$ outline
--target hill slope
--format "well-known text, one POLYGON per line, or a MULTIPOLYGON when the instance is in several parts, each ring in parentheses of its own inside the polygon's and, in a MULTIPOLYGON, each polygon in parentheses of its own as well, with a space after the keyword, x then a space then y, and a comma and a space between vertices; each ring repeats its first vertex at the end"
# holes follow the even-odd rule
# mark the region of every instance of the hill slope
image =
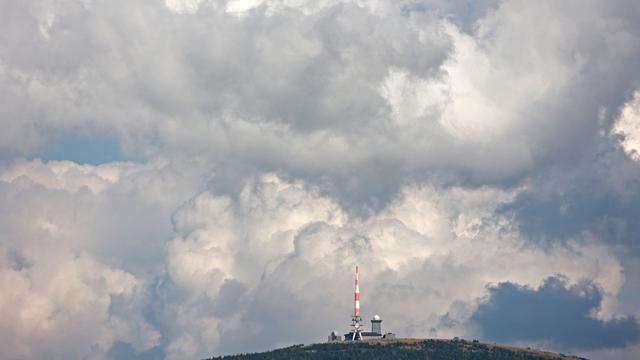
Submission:
POLYGON ((330 360, 334 359, 349 360, 404 359, 411 360, 415 359, 428 360, 448 360, 452 359, 461 360, 521 360, 582 359, 575 357, 529 349, 524 349, 475 341, 428 339, 398 339, 396 340, 378 340, 355 342, 324 343, 307 345, 298 345, 262 353, 236 355, 210 358, 210 360, 222 359, 227 360, 276 360, 305 359, 314 360, 318 359, 330 360))

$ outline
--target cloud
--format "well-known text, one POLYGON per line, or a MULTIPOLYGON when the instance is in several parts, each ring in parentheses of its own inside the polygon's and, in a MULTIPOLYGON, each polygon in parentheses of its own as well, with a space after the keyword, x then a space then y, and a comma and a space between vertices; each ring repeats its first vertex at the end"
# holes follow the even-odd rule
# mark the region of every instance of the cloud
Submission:
POLYGON ((383 315, 385 327, 406 336, 454 336, 474 334, 469 323, 486 297, 499 299, 506 284, 522 285, 510 293, 553 298, 561 306, 576 302, 589 312, 587 322, 596 336, 620 329, 627 314, 637 312, 635 270, 638 254, 638 177, 636 119, 640 48, 639 9, 633 1, 527 2, 411 0, 305 1, 8 0, 0 3, 0 243, 0 273, 3 283, 3 319, 3 336, 16 346, 0 348, 3 357, 14 358, 61 354, 100 358, 124 356, 185 358, 319 340, 349 318, 352 265, 363 265, 363 312, 383 315), (559 275, 567 282, 554 288, 547 278, 559 275), (575 290, 592 288, 591 297, 574 296, 575 290), (52 153, 70 147, 77 156, 52 153), (84 341, 71 344, 76 333, 84 341))
POLYGON ((637 161, 640 160, 640 93, 636 92, 632 100, 631 100, 623 106, 620 117, 615 124, 613 130, 614 134, 622 136, 621 144, 625 152, 633 159, 637 161))
POLYGON ((478 307, 471 319, 479 325, 483 336, 493 341, 508 342, 527 342, 548 343, 557 348, 572 349, 586 349, 624 347, 640 340, 640 323, 633 317, 616 318, 606 321, 596 319, 591 316, 601 305, 602 295, 598 287, 589 282, 581 283, 569 286, 563 278, 549 277, 537 290, 511 283, 501 283, 491 288, 489 298, 478 307))
POLYGON ((544 166, 574 162, 593 144, 600 129, 599 110, 604 107, 610 115, 623 103, 621 93, 631 87, 636 76, 629 65, 638 55, 635 28, 614 26, 620 14, 605 4, 580 5, 574 14, 562 6, 552 8, 526 3, 483 6, 472 33, 462 31, 444 16, 451 12, 459 18, 465 9, 434 2, 399 4, 382 1, 360 2, 263 2, 239 19, 229 14, 226 8, 207 2, 180 2, 180 7, 199 10, 191 14, 175 15, 160 2, 128 1, 126 11, 110 2, 96 1, 86 3, 8 2, 4 13, 31 21, 7 21, 7 36, 26 45, 2 55, 3 94, 12 99, 3 106, 10 130, 29 135, 27 143, 9 135, 3 143, 8 153, 27 154, 49 142, 50 130, 76 128, 115 134, 127 155, 148 159, 159 154, 205 158, 223 167, 258 168, 264 171, 285 170, 315 182, 322 173, 340 188, 352 181, 362 194, 353 201, 376 197, 388 201, 379 187, 366 187, 362 174, 400 174, 382 189, 398 190, 403 179, 422 180, 426 171, 478 185, 484 183, 514 183, 544 166), (546 17, 551 26, 526 28, 513 19, 529 20, 546 17), (40 24, 46 18, 47 38, 30 24, 40 24), (604 64, 615 64, 621 73, 612 75, 604 64), (594 82, 599 84, 599 92, 587 93, 594 82), (604 20, 594 23, 589 21, 596 13, 604 20), (570 99, 558 104, 557 98, 570 99))
POLYGON ((185 177, 173 177, 171 182, 180 179, 183 184, 165 182, 171 169, 162 170, 164 164, 141 166, 125 163, 96 166, 80 165, 70 162, 32 162, 19 162, 8 168, 3 168, 0 177, 0 206, 4 215, 0 224, 2 243, 0 247, 0 274, 2 291, 2 334, 8 345, 0 348, 3 358, 73 357, 102 357, 118 342, 126 343, 138 352, 144 352, 161 344, 161 332, 151 324, 146 312, 154 278, 148 274, 158 269, 158 259, 163 256, 163 239, 170 238, 171 225, 166 222, 175 207, 172 196, 179 196, 181 186, 190 183, 185 177), (167 194, 155 193, 160 189, 167 194))
POLYGON ((324 338, 326 330, 340 327, 350 308, 351 272, 355 262, 363 269, 363 309, 367 317, 379 312, 385 319, 385 326, 407 336, 452 336, 466 331, 463 326, 491 283, 511 281, 536 287, 547 277, 561 272, 574 284, 585 276, 603 289, 600 317, 610 318, 624 278, 618 261, 606 247, 588 239, 549 249, 531 247, 523 240, 509 217, 495 214, 500 204, 511 201, 520 190, 441 188, 421 185, 408 187, 378 214, 362 219, 349 214, 332 198, 322 195, 316 186, 268 173, 247 180, 236 195, 216 195, 206 190, 198 192, 205 169, 177 167, 159 161, 148 165, 125 163, 95 166, 61 162, 17 162, 2 172, 2 204, 13 204, 12 215, 3 219, 2 227, 10 240, 3 243, 5 286, 23 290, 5 301, 12 311, 3 315, 9 324, 11 314, 32 312, 29 304, 19 304, 9 299, 28 298, 55 305, 36 306, 39 315, 22 318, 22 326, 4 329, 8 338, 22 346, 6 357, 32 356, 53 351, 104 357, 134 351, 144 356, 159 347, 168 358, 205 356, 209 354, 263 349, 276 345, 324 338), (69 313, 76 321, 54 325, 57 336, 40 342, 32 329, 43 320, 69 313), (91 329, 77 346, 63 342, 82 328, 91 329), (448 315, 454 325, 442 326, 441 318, 448 315), (299 314, 295 317, 283 316, 289 310, 299 314), (312 331, 303 331, 311 322, 316 324, 312 331), (29 284, 35 281, 46 289, 29 284))
POLYGON ((141 317, 140 300, 144 289, 139 279, 124 271, 108 267, 96 261, 86 254, 58 256, 54 259, 46 259, 28 259, 33 265, 8 267, 6 261, 0 273, 0 284, 4 290, 0 297, 2 325, 1 330, 5 342, 0 351, 3 358, 35 358, 51 356, 53 350, 54 357, 64 356, 78 358, 109 349, 116 340, 125 341, 139 351, 146 350, 159 344, 160 335, 141 317), (114 309, 114 303, 120 304, 119 309, 114 309))
POLYGON ((192 14, 198 11, 201 5, 205 1, 201 0, 165 0, 165 6, 169 9, 179 14, 192 14))
POLYGON ((265 175, 248 182, 238 199, 202 193, 174 214, 174 223, 180 235, 168 244, 168 268, 173 284, 184 292, 190 309, 201 309, 184 315, 180 325, 189 334, 170 345, 174 356, 184 356, 198 348, 216 348, 223 353, 265 349, 271 345, 304 341, 308 338, 321 339, 325 334, 324 328, 332 329, 348 317, 351 270, 354 264, 359 263, 363 272, 363 301, 367 317, 378 311, 389 320, 385 324, 406 336, 447 336, 463 329, 440 326, 440 319, 447 314, 458 317, 453 321, 460 325, 470 316, 478 298, 487 293, 486 285, 512 278, 532 286, 540 286, 546 277, 560 272, 577 282, 587 272, 609 298, 599 315, 603 317, 611 317, 611 303, 623 282, 620 265, 604 246, 577 242, 552 249, 529 248, 522 240, 509 218, 494 215, 497 205, 512 200, 514 194, 490 188, 474 190, 451 188, 409 187, 380 214, 361 220, 350 217, 332 200, 320 196, 314 188, 299 182, 289 182, 273 175, 265 175), (240 305, 233 311, 226 311, 221 319, 212 303, 222 301, 231 284, 242 294, 240 305), (467 310, 454 315, 454 310, 461 306, 467 310))

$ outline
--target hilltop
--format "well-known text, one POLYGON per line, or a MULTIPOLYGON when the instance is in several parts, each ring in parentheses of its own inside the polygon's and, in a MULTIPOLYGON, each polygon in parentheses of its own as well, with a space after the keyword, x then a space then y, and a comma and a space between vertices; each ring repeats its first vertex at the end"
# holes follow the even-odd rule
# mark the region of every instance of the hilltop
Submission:
POLYGON ((546 352, 528 348, 519 348, 476 341, 433 339, 395 339, 393 340, 373 340, 354 342, 343 342, 323 343, 307 345, 298 345, 261 353, 235 355, 212 358, 208 360, 282 360, 303 359, 314 360, 318 359, 329 360, 335 359, 348 360, 404 359, 409 360, 417 359, 426 360, 448 360, 452 359, 461 360, 540 360, 563 359, 572 360, 586 359, 561 354, 546 352))

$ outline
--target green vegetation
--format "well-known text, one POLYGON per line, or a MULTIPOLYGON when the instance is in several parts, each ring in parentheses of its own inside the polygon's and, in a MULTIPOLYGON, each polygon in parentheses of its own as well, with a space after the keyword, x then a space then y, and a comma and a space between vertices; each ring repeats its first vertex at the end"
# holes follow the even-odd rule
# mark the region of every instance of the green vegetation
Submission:
POLYGON ((530 349, 524 349, 485 343, 480 341, 421 339, 399 339, 395 340, 378 340, 355 342, 342 342, 305 345, 298 345, 262 353, 245 354, 210 358, 210 360, 287 360, 291 359, 302 360, 376 360, 380 359, 415 360, 520 360, 581 359, 580 358, 530 349))

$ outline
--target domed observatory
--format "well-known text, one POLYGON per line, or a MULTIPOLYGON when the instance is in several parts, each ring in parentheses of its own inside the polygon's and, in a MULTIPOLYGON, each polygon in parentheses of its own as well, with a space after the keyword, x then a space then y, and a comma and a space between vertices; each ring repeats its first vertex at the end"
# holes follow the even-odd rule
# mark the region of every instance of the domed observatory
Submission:
POLYGON ((379 315, 375 315, 371 321, 371 332, 363 332, 362 335, 363 340, 372 339, 396 339, 395 334, 388 332, 383 334, 381 325, 382 321, 379 315))
POLYGON ((374 315, 373 319, 371 321, 371 332, 373 333, 382 335, 381 325, 382 321, 379 315, 374 315))

